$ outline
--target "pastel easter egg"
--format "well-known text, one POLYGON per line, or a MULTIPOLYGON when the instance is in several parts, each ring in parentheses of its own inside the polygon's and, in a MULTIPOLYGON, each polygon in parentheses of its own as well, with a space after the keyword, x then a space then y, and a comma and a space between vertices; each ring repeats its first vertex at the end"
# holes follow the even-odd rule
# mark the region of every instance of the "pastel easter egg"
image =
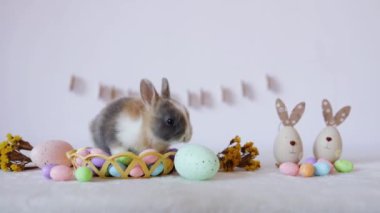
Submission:
POLYGON ((180 176, 187 179, 192 180, 205 180, 213 178, 216 174, 219 169, 220 164, 218 159, 215 153, 211 150, 201 145, 195 144, 186 144, 178 150, 174 162, 175 167, 180 176))
POLYGON ((49 164, 45 166, 42 168, 42 173, 45 178, 50 179, 51 179, 50 173, 52 168, 57 165, 54 164, 49 164))
POLYGON ((151 174, 151 176, 157 176, 161 174, 164 170, 164 166, 161 162, 151 174))
MULTIPOLYGON (((142 158, 142 160, 148 165, 155 163, 155 162, 160 158, 155 155, 148 155, 142 158)), ((143 151, 139 154, 140 157, 148 153, 159 153, 156 150, 152 149, 147 149, 143 151)))
POLYGON ((347 173, 353 171, 354 166, 353 163, 347 160, 337 160, 334 164, 335 167, 337 171, 343 173, 347 173))
POLYGON ((314 174, 315 170, 313 165, 309 163, 305 163, 301 165, 299 170, 299 174, 304 177, 310 177, 314 176, 314 174))
POLYGON ((304 161, 304 163, 315 164, 317 161, 317 159, 313 157, 308 157, 310 158, 306 158, 304 161))
POLYGON ((91 161, 94 165, 95 166, 99 168, 101 168, 105 161, 103 158, 97 157, 95 157, 91 159, 91 161))
POLYGON ((279 168, 280 172, 285 175, 294 176, 298 175, 299 170, 299 166, 296 164, 292 162, 284 162, 286 163, 282 163, 279 168))
POLYGON ((116 161, 123 164, 127 166, 128 165, 131 163, 132 160, 133 159, 127 156, 122 156, 124 157, 120 157, 116 159, 116 161))
MULTIPOLYGON (((179 150, 175 148, 172 148, 167 151, 168 152, 176 152, 179 150)), ((169 158, 174 161, 175 155, 170 155, 169 158)))
POLYGON ((315 173, 313 174, 316 176, 325 176, 329 174, 330 172, 330 167, 328 163, 322 162, 318 162, 314 164, 315 173))
POLYGON ((81 182, 87 182, 92 180, 93 176, 93 172, 87 167, 81 167, 77 168, 74 174, 77 180, 81 182))
POLYGON ((330 174, 334 174, 335 173, 335 169, 333 164, 328 160, 321 158, 316 162, 322 162, 327 163, 330 167, 330 174))
POLYGON ((129 175, 136 178, 139 177, 143 176, 144 174, 143 170, 142 169, 138 164, 137 166, 136 166, 130 171, 129 175))
MULTIPOLYGON (((111 165, 110 164, 108 171, 111 176, 116 177, 121 177, 121 173, 118 172, 115 166, 111 165)), ((123 164, 119 163, 118 164, 122 170, 123 172, 126 168, 123 164)))
POLYGON ((109 156, 109 154, 103 150, 99 148, 92 148, 88 151, 90 151, 90 154, 100 154, 104 155, 109 156))
MULTIPOLYGON (((81 149, 77 151, 77 155, 82 156, 80 157, 85 157, 90 154, 89 150, 85 148, 81 149)), ((81 158, 77 157, 76 160, 77 167, 78 166, 82 166, 83 160, 81 158)))
POLYGON ((72 180, 73 178, 73 172, 71 168, 67 166, 63 165, 58 165, 51 168, 50 175, 51 179, 57 181, 65 181, 72 180))
POLYGON ((51 140, 36 145, 32 150, 30 155, 32 160, 38 167, 42 169, 45 165, 52 164, 63 165, 70 166, 71 164, 70 160, 67 158, 66 153, 71 150, 73 150, 73 147, 67 142, 60 140, 51 140))

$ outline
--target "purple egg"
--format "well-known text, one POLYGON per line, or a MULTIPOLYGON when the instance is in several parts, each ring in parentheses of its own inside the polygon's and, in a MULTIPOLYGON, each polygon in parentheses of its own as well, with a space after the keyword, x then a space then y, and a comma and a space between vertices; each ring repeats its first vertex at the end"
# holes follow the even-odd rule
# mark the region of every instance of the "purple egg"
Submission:
POLYGON ((45 178, 50 179, 51 179, 50 172, 53 167, 57 165, 54 164, 49 164, 45 166, 42 168, 42 173, 45 178))
POLYGON ((304 163, 306 163, 315 164, 317 161, 317 159, 313 157, 308 157, 310 158, 305 159, 304 163))
MULTIPOLYGON (((172 149, 167 150, 167 152, 176 152, 179 150, 175 148, 170 148, 172 149)), ((175 155, 173 155, 169 156, 170 159, 174 161, 175 157, 175 155)))
POLYGON ((102 167, 103 163, 104 165, 105 160, 101 158, 97 157, 96 157, 92 159, 91 160, 91 161, 95 166, 99 168, 102 167))

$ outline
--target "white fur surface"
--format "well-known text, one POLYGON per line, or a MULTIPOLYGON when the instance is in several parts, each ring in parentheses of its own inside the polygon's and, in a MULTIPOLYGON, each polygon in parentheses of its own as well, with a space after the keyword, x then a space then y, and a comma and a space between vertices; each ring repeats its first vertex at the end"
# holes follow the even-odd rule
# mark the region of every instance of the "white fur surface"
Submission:
POLYGON ((252 212, 379 212, 380 206, 378 199, 380 195, 380 160, 356 162, 354 172, 347 174, 336 174, 325 177, 318 177, 308 178, 284 176, 272 165, 266 165, 261 169, 255 172, 218 173, 214 179, 207 181, 188 181, 176 175, 147 179, 124 180, 110 179, 105 180, 99 179, 86 183, 82 183, 74 181, 64 182, 55 182, 44 179, 39 170, 16 173, 8 173, 0 172, 1 187, 0 212, 113 212, 252 212))
MULTIPOLYGON (((118 132, 116 136, 118 140, 119 141, 123 143, 121 144, 125 147, 129 147, 133 144, 137 143, 137 142, 141 136, 141 131, 143 122, 141 117, 137 119, 133 119, 130 117, 126 115, 121 115, 117 121, 116 128, 118 132)), ((111 153, 115 154, 119 152, 125 151, 127 150, 122 150, 122 147, 116 147, 111 149, 111 153)))

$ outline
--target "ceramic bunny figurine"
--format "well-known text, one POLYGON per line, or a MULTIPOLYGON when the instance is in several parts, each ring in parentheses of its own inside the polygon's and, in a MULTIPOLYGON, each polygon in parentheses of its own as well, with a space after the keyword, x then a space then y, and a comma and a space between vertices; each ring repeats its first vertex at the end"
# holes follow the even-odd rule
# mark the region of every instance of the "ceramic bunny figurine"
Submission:
POLYGON ((325 122, 327 126, 322 130, 316 139, 313 149, 314 155, 317 159, 322 158, 328 160, 333 163, 340 158, 342 150, 342 140, 339 132, 336 127, 342 123, 349 115, 351 110, 351 106, 346 106, 341 109, 337 112, 335 116, 333 116, 333 111, 330 102, 325 99, 322 102, 323 115, 325 122))
POLYGON ((278 99, 276 101, 276 109, 284 127, 280 131, 277 136, 275 140, 274 147, 274 155, 277 162, 276 164, 278 167, 281 163, 288 162, 298 163, 302 159, 303 155, 303 148, 302 141, 297 131, 294 126, 301 118, 305 110, 305 103, 303 102, 299 103, 293 110, 289 118, 288 114, 287 109, 285 105, 282 100, 278 99))

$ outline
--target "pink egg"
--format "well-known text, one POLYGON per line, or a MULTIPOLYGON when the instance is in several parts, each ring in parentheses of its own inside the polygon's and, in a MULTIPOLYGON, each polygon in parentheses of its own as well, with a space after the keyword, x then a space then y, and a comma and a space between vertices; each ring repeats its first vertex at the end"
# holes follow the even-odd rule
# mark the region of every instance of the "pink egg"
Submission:
POLYGON ((286 163, 282 163, 279 168, 281 173, 287 175, 291 176, 295 176, 298 175, 299 170, 299 166, 297 164, 290 162, 284 162, 286 163))
POLYGON ((144 175, 144 173, 140 166, 139 165, 135 166, 130 172, 129 175, 133 177, 140 177, 144 175))
POLYGON ((50 171, 50 176, 52 180, 59 181, 65 181, 72 180, 74 176, 73 175, 73 171, 70 167, 63 165, 57 165, 59 166, 54 166, 50 171))
POLYGON ((330 173, 328 174, 334 174, 336 171, 334 166, 330 161, 326 159, 321 158, 316 162, 323 162, 328 164, 330 168, 330 173))
MULTIPOLYGON (((148 155, 146 156, 142 159, 145 163, 149 165, 150 164, 151 164, 155 163, 158 159, 158 157, 154 155, 148 155)), ((152 149, 147 149, 143 151, 138 155, 140 156, 145 155, 147 153, 159 153, 156 150, 152 149)))
POLYGON ((43 168, 45 165, 52 164, 63 165, 70 166, 71 164, 70 160, 67 158, 66 153, 71 150, 73 150, 73 147, 67 142, 59 140, 50 140, 52 141, 47 141, 36 145, 31 152, 30 157, 31 155, 32 162, 34 162, 39 168, 43 168))
POLYGON ((106 152, 99 148, 92 148, 91 150, 90 148, 90 153, 93 154, 102 154, 108 156, 108 154, 106 152))
MULTIPOLYGON (((77 151, 77 155, 84 157, 85 157, 91 153, 86 149, 81 149, 77 151)), ((76 158, 76 163, 78 166, 82 166, 83 160, 80 158, 76 158)))

